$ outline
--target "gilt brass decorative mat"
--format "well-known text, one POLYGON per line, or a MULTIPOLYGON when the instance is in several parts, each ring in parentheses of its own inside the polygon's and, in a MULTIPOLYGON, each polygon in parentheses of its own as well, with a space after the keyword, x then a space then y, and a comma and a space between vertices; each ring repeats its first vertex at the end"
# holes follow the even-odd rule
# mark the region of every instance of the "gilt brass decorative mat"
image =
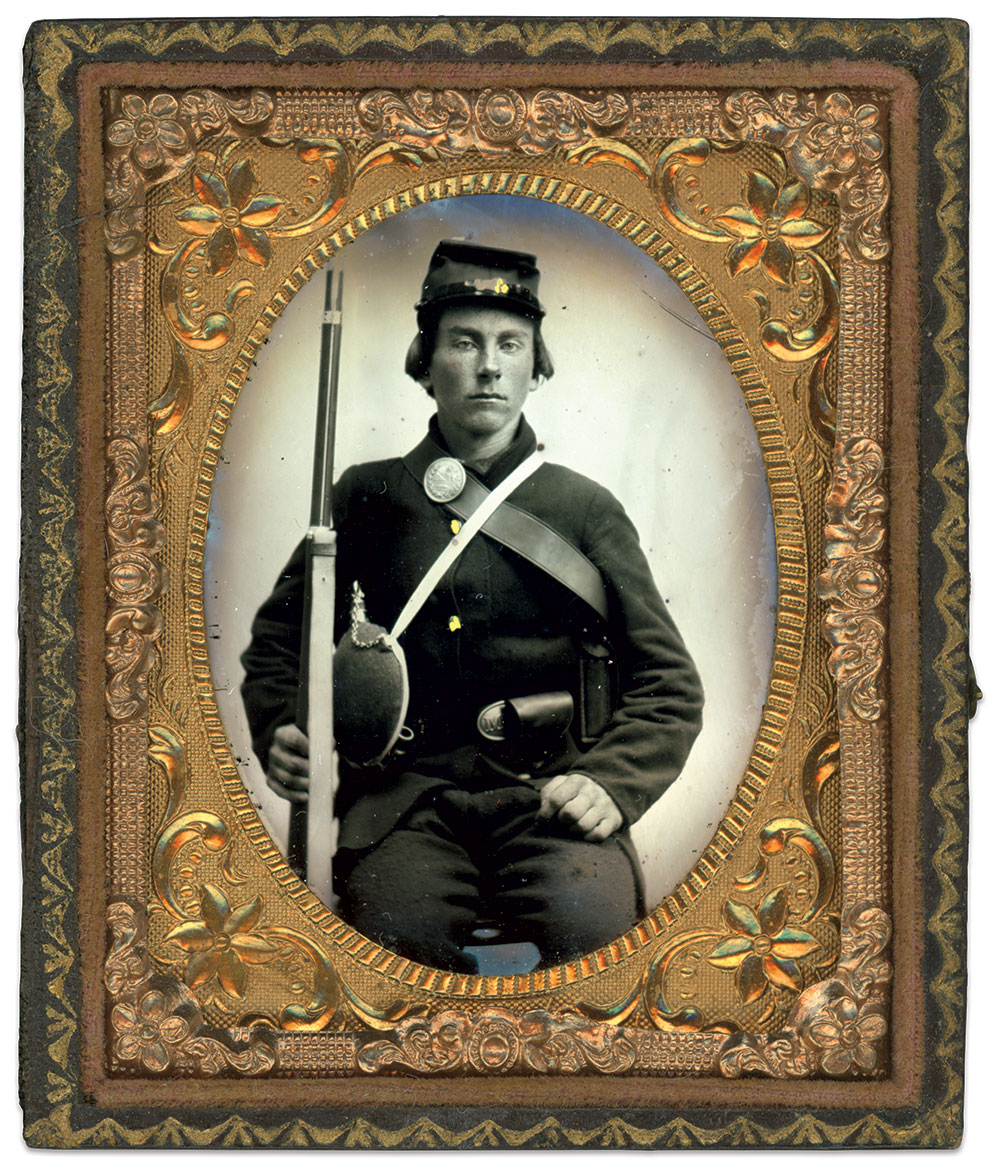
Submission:
POLYGON ((26 47, 28 175, 21 736, 26 845, 21 1074, 29 1144, 598 1147, 843 1145, 950 1146, 961 1137, 966 727, 968 715, 965 420, 966 45, 964 27, 945 21, 273 21, 37 24, 26 47), (244 384, 298 294, 328 262, 411 209, 483 197, 545 203, 604 225, 673 279, 728 362, 756 434, 774 528, 775 641, 758 732, 732 797, 689 871, 621 938, 558 966, 494 977, 421 966, 349 928, 294 874, 260 815, 220 709, 205 602, 213 489, 244 384))

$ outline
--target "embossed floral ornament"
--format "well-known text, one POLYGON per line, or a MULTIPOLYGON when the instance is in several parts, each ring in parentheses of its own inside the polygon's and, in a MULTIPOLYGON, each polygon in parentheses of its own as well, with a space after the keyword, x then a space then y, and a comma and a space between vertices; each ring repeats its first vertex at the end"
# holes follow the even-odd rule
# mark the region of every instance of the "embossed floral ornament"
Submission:
POLYGON ((189 234, 208 238, 207 257, 210 273, 218 275, 228 270, 237 256, 263 267, 270 262, 272 251, 267 233, 261 230, 274 222, 283 209, 283 202, 271 194, 256 194, 257 176, 251 161, 244 159, 233 166, 223 180, 219 175, 202 171, 194 174, 194 185, 199 202, 184 209, 177 216, 178 223, 189 234))
POLYGON ((742 1003, 748 1004, 760 998, 769 983, 779 988, 797 991, 802 990, 802 976, 795 961, 819 949, 818 943, 812 935, 800 929, 786 927, 789 908, 786 890, 784 886, 763 897, 756 911, 741 903, 727 899, 723 907, 723 919, 730 930, 737 935, 721 942, 707 957, 708 962, 723 970, 737 970, 737 989, 742 1003))
POLYGON ((851 997, 843 997, 820 1014, 819 1018, 809 1027, 808 1034, 813 1043, 821 1049, 820 1062, 823 1070, 832 1075, 844 1075, 855 1067, 864 1072, 871 1072, 877 1064, 876 1044, 887 1032, 887 1022, 877 1007, 867 1004, 860 1004, 851 997))
POLYGON ((277 951, 266 938, 253 931, 261 913, 262 903, 260 897, 231 910, 227 897, 219 888, 211 884, 204 884, 201 895, 202 920, 186 921, 174 928, 165 939, 176 943, 189 954, 184 973, 185 981, 192 989, 216 976, 222 988, 233 997, 243 998, 247 979, 245 963, 258 964, 268 962, 277 951))
POLYGON ((173 1049, 181 1045, 190 1035, 190 1025, 184 1018, 168 1013, 165 996, 158 991, 153 990, 144 994, 135 1005, 126 1002, 115 1005, 111 1013, 112 1026, 118 1036, 114 1051, 121 1060, 130 1062, 138 1059, 146 1069, 155 1072, 163 1072, 171 1063, 173 1049))
POLYGON ((129 94, 122 101, 123 117, 112 123, 108 130, 108 140, 113 146, 130 147, 131 160, 142 170, 153 171, 163 164, 166 158, 164 150, 181 151, 188 147, 187 135, 177 119, 178 104, 175 98, 166 94, 157 94, 147 103, 137 95, 129 94))
POLYGON ((747 171, 746 204, 732 206, 714 218, 714 222, 735 239, 727 257, 730 273, 734 276, 759 265, 769 277, 782 286, 789 287, 796 253, 811 250, 825 239, 830 229, 804 216, 810 201, 809 190, 800 181, 788 181, 780 189, 765 175, 756 171, 747 171))
POLYGON ((859 157, 867 163, 878 159, 883 151, 882 139, 874 130, 879 118, 878 110, 868 103, 855 108, 847 96, 841 93, 833 93, 823 102, 819 112, 819 120, 808 130, 809 145, 837 171, 847 172, 857 164, 859 157))

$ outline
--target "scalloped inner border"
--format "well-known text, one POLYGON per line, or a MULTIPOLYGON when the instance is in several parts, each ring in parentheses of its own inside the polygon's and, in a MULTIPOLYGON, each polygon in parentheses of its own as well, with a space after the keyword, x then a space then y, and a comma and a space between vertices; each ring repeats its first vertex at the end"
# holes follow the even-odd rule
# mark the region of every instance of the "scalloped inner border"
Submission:
POLYGON ((484 166, 396 192, 334 229, 297 264, 259 314, 235 360, 212 414, 192 510, 185 580, 185 606, 189 656, 209 746, 241 830, 283 890, 338 949, 389 979, 425 991, 476 998, 536 994, 587 978, 633 955, 684 916, 739 844, 780 753, 787 723, 795 701, 804 654, 808 581, 805 522, 789 444, 774 397, 742 333, 711 283, 662 232, 623 204, 572 181, 526 171, 497 173, 497 169, 484 166), (606 225, 637 245, 674 280, 702 316, 730 364, 752 418, 766 472, 777 543, 777 612, 774 655, 760 726, 745 772, 712 840, 689 872, 652 912, 621 937, 600 949, 559 966, 503 977, 455 974, 425 966, 384 949, 340 920, 292 872, 256 813, 234 762, 217 705, 209 665, 204 612, 204 544, 214 473, 238 394, 269 331, 298 291, 341 249, 386 218, 439 199, 477 194, 536 198, 578 211, 606 225))

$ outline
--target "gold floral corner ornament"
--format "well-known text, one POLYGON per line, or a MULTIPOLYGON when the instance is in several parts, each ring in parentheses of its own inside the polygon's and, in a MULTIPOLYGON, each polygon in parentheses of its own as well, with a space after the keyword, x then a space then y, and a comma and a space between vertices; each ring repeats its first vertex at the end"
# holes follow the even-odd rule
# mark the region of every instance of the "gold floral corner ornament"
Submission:
POLYGON ((798 998, 782 1031, 768 1036, 736 1034, 721 1048, 717 1066, 722 1075, 733 1078, 749 1074, 786 1078, 820 1074, 831 1077, 879 1076, 885 1073, 883 1054, 888 1027, 888 988, 891 972, 886 954, 891 932, 888 914, 872 905, 855 905, 844 918, 841 957, 833 977, 808 987, 798 998))
MULTIPOLYGON (((149 915, 133 913, 131 932, 141 931, 146 953, 148 928, 152 927, 158 940, 156 958, 160 987, 173 987, 173 992, 241 1032, 249 1022, 270 1031, 297 1033, 367 1029, 382 1032, 411 1016, 424 1014, 427 1008, 397 999, 383 1006, 370 1003, 339 974, 323 948, 299 930, 266 918, 262 898, 241 891, 248 879, 237 868, 233 833, 222 818, 210 810, 179 811, 185 768, 183 746, 175 732, 160 725, 151 732, 153 756, 172 784, 164 823, 154 843, 152 866, 153 899, 149 915), (281 1006, 265 1014, 252 1010, 247 1003, 253 977, 265 976, 276 985, 281 1006)), ((109 964, 121 964, 117 946, 109 956, 109 964)))
POLYGON ((834 91, 821 100, 815 94, 785 88, 772 95, 751 91, 740 92, 727 97, 722 125, 723 135, 745 142, 756 142, 781 149, 791 168, 808 187, 837 192, 842 212, 842 238, 849 251, 858 258, 873 263, 885 259, 890 249, 884 223, 889 197, 889 182, 884 167, 879 164, 885 150, 878 108, 869 102, 854 103, 846 94, 834 91))
POLYGON ((200 899, 201 919, 186 920, 166 933, 165 941, 180 946, 187 955, 184 971, 184 980, 192 989, 215 978, 223 992, 233 998, 243 998, 247 980, 247 965, 265 963, 275 955, 277 948, 266 936, 253 930, 261 915, 262 905, 261 896, 232 908, 224 891, 209 882, 202 886, 200 899))
POLYGON ((803 182, 788 177, 785 156, 778 150, 767 151, 774 177, 750 166, 744 172, 744 202, 715 211, 702 191, 702 174, 716 156, 739 154, 745 143, 681 137, 667 145, 650 161, 626 143, 603 141, 575 149, 569 157, 587 167, 600 163, 620 165, 646 179, 666 220, 680 233, 698 241, 728 246, 727 266, 734 281, 745 273, 761 276, 784 292, 794 291, 812 311, 797 303, 788 317, 772 312, 770 297, 765 289, 751 284, 744 293, 757 304, 760 315, 760 339, 766 351, 777 360, 792 364, 812 363, 828 349, 836 336, 838 321, 837 280, 830 265, 817 250, 831 231, 807 216, 813 198, 803 182))
POLYGON ((731 277, 759 266, 772 281, 786 288, 791 286, 796 253, 810 251, 829 234, 829 229, 805 217, 810 201, 809 191, 801 181, 785 181, 780 188, 765 175, 753 169, 746 171, 746 204, 733 206, 714 217, 714 222, 735 239, 726 257, 731 277))
POLYGON ((581 996, 574 1007, 584 1018, 615 1025, 631 1022, 672 1034, 699 1032, 721 1036, 765 1027, 781 1006, 788 1008, 807 982, 816 982, 835 960, 837 936, 827 917, 834 890, 835 867, 832 855, 816 829, 799 820, 784 818, 770 821, 759 830, 758 859, 752 869, 732 879, 733 896, 722 903, 718 925, 684 930, 659 947, 642 978, 622 999, 605 1006, 581 996), (708 1019, 703 1010, 690 1004, 689 982, 697 965, 711 981, 712 996, 733 1000, 733 1014, 708 1019), (794 896, 770 864, 782 861, 795 863, 810 891, 799 885, 794 896))
POLYGON ((797 961, 819 950, 819 943, 808 931, 788 925, 788 890, 783 886, 762 897, 756 909, 731 899, 725 902, 722 913, 732 935, 718 943, 707 957, 707 961, 718 968, 735 971, 740 1000, 745 1004, 756 1001, 770 985, 777 988, 801 992, 804 981, 797 961))
POLYGON ((201 145, 226 131, 241 132, 265 124, 273 112, 273 99, 259 89, 234 98, 205 88, 188 90, 179 97, 169 93, 157 93, 147 100, 133 91, 112 96, 106 135, 109 151, 106 166, 106 239, 109 252, 121 261, 146 246, 142 208, 150 191, 190 168, 201 145))
POLYGON ((169 1071, 212 1077, 227 1071, 259 1076, 275 1067, 275 1052, 264 1031, 254 1029, 217 1036, 207 1032, 198 1002, 182 983, 154 974, 146 945, 144 914, 124 901, 113 901, 107 909, 107 923, 113 937, 105 965, 104 982, 112 1001, 110 1012, 112 1070, 137 1072, 141 1070, 159 1076, 169 1071))

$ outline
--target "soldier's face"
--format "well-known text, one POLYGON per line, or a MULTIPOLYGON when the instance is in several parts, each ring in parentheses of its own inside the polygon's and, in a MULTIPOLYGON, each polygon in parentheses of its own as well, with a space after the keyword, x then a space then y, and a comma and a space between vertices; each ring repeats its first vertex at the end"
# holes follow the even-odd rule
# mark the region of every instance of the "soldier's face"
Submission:
POLYGON ((447 435, 449 426, 479 439, 515 429, 527 396, 538 382, 534 375, 534 330, 531 322, 520 315, 489 307, 470 306, 445 310, 439 322, 436 344, 424 386, 433 392, 442 426, 447 435))

